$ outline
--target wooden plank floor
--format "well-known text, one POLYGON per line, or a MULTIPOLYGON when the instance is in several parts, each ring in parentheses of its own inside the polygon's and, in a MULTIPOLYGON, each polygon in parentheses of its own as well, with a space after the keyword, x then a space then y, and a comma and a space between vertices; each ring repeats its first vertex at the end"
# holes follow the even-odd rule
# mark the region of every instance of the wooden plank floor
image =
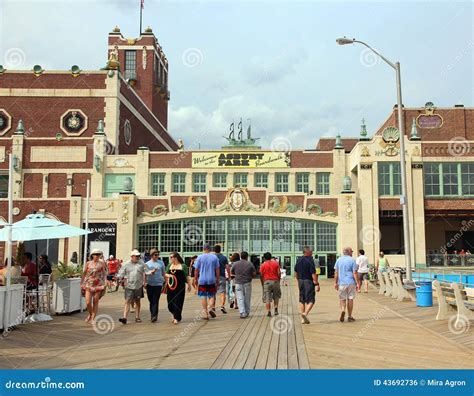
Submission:
POLYGON ((353 316, 357 319, 352 323, 339 323, 339 302, 337 294, 333 287, 333 281, 322 281, 322 287, 313 311, 310 315, 311 325, 303 326, 304 337, 311 368, 474 368, 473 352, 474 330, 474 322, 469 328, 455 332, 449 330, 448 321, 435 321, 437 307, 420 308, 413 302, 399 302, 394 299, 379 295, 377 290, 371 287, 368 294, 357 294, 353 316))
POLYGON ((84 323, 85 312, 66 316, 55 316, 52 322, 22 325, 5 337, 0 337, 0 368, 206 368, 278 369, 325 368, 473 368, 472 357, 474 350, 474 323, 467 332, 449 332, 448 321, 435 321, 436 308, 417 308, 413 302, 400 302, 377 294, 375 290, 356 296, 354 316, 356 323, 338 322, 338 299, 331 280, 323 280, 315 307, 309 317, 311 324, 301 325, 298 310, 297 289, 292 281, 289 287, 284 287, 279 316, 268 319, 261 298, 262 292, 259 280, 254 280, 251 317, 241 320, 237 310, 229 310, 227 316, 219 313, 217 319, 208 322, 200 320, 200 299, 194 294, 187 294, 182 324, 173 326, 166 305, 166 297, 161 299, 159 323, 149 323, 148 300, 143 300, 142 324, 132 322, 124 326, 116 321, 120 315, 123 296, 122 292, 107 294, 101 302, 100 314, 106 315, 102 327, 96 330, 84 323))
POLYGON ((20 326, 6 337, 0 338, 0 368, 241 368, 245 369, 266 368, 309 368, 301 330, 294 299, 295 292, 293 286, 284 287, 279 316, 268 318, 262 302, 262 290, 259 279, 253 282, 252 311, 249 318, 241 320, 237 310, 229 310, 226 316, 218 311, 218 318, 209 322, 200 320, 200 300, 195 294, 187 294, 182 322, 176 326, 171 324, 171 319, 166 306, 166 296, 161 296, 159 322, 154 324, 149 322, 148 301, 143 298, 142 323, 134 323, 132 313, 126 326, 118 323, 122 307, 123 292, 109 293, 102 299, 99 314, 104 315, 103 328, 93 329, 91 325, 84 323, 85 313, 78 313, 67 316, 55 316, 53 321, 20 326))

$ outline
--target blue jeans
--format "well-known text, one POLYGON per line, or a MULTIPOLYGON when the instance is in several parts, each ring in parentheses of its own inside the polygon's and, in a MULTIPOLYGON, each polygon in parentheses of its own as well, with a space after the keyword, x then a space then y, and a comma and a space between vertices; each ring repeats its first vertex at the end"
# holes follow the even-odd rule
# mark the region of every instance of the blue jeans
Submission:
POLYGON ((235 287, 236 295, 240 314, 245 316, 249 315, 250 311, 251 293, 251 282, 243 284, 236 284, 235 287))

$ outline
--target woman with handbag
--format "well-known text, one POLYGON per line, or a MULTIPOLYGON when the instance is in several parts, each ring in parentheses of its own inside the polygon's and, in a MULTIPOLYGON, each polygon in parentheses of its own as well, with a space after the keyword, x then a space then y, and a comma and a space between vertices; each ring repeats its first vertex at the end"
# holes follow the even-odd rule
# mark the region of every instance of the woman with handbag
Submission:
POLYGON ((184 303, 186 284, 187 286, 187 291, 191 292, 191 278, 189 277, 188 268, 181 256, 177 252, 173 252, 170 256, 170 263, 167 267, 165 276, 166 280, 166 286, 164 289, 167 294, 168 310, 173 316, 172 323, 176 325, 182 320, 182 312, 184 303))
POLYGON ((91 253, 91 259, 86 262, 83 272, 81 283, 81 291, 86 300, 88 315, 85 321, 89 323, 94 320, 97 314, 99 306, 99 301, 105 292, 105 288, 107 272, 106 262, 101 258, 103 253, 98 249, 93 249, 91 253))

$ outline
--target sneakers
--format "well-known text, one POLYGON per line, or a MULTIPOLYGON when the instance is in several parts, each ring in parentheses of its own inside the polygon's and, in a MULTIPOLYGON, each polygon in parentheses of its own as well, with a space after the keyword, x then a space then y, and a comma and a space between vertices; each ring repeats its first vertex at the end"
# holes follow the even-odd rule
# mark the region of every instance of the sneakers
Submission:
POLYGON ((157 317, 152 317, 151 320, 152 324, 153 323, 157 322, 157 317))
POLYGON ((275 316, 279 315, 278 309, 276 308, 275 307, 274 314, 275 316))
POLYGON ((213 318, 217 318, 216 317, 215 309, 210 309, 209 311, 209 315, 213 318))
POLYGON ((267 313, 267 317, 272 317, 271 311, 268 311, 267 313))
POLYGON ((220 309, 223 314, 227 314, 227 312, 224 306, 223 307, 222 305, 220 309))
POLYGON ((127 319, 125 318, 119 318, 119 322, 120 322, 125 325, 127 323, 127 319))

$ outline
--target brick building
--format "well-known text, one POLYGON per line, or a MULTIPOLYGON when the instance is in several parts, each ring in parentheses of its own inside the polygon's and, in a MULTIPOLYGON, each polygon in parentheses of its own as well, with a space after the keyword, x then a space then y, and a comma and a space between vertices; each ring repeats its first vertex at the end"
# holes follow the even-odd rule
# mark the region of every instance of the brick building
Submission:
MULTIPOLYGON (((365 125, 361 125, 360 136, 354 138, 320 139, 312 149, 281 152, 261 148, 238 139, 219 150, 187 150, 167 133, 168 79, 168 62, 152 30, 148 29, 138 39, 125 39, 117 27, 108 36, 109 55, 105 68, 97 71, 81 71, 77 66, 68 71, 45 71, 38 65, 31 71, 4 70, 0 65, 0 220, 7 218, 6 188, 8 179, 8 152, 14 155, 14 222, 35 210, 77 226, 84 226, 86 181, 91 180, 90 221, 90 244, 125 259, 132 247, 147 248, 158 247, 165 255, 176 249, 188 258, 199 252, 203 241, 223 244, 224 254, 245 248, 256 260, 268 249, 290 266, 306 244, 313 246, 322 266, 322 275, 330 275, 338 252, 346 245, 365 249, 372 264, 383 249, 393 265, 404 265, 402 218, 400 203, 399 135, 395 108, 372 137, 368 137, 365 125)), ((430 102, 421 108, 404 108, 408 192, 413 263, 419 266, 439 264, 440 255, 462 249, 474 251, 474 110, 458 105, 451 108, 437 108, 430 102)), ((81 239, 72 238, 68 241, 44 241, 39 248, 49 253, 53 260, 67 261, 75 251, 81 256, 81 239)), ((4 247, 0 244, 0 257, 3 261, 4 247)))

